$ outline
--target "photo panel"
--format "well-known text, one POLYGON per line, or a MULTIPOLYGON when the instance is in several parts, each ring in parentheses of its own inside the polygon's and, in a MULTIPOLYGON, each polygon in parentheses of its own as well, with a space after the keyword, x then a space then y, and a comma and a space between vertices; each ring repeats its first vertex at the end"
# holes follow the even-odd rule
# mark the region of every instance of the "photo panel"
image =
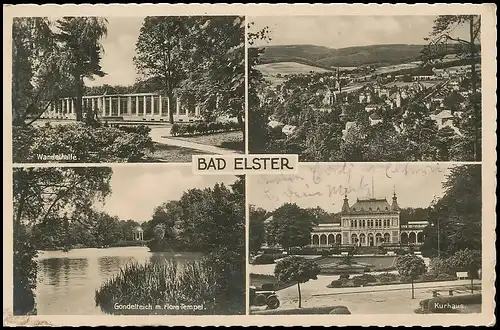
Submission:
POLYGON ((13 169, 14 198, 13 241, 13 301, 14 315, 62 316, 74 315, 244 315, 246 306, 245 213, 245 178, 230 175, 210 176, 193 175, 189 165, 138 165, 134 166, 92 167, 21 167, 13 169))
POLYGON ((13 163, 47 163, 190 162, 193 154, 227 154, 244 153, 245 109, 245 28, 243 16, 90 16, 34 17, 14 17, 12 24, 12 117, 13 163))
POLYGON ((481 314, 483 281, 488 277, 481 276, 482 260, 482 217, 481 164, 424 163, 359 163, 331 164, 301 164, 297 175, 248 175, 249 231, 249 291, 250 313, 258 315, 331 314, 375 315, 380 314, 481 314))
POLYGON ((300 162, 444 161, 481 161, 482 104, 481 99, 481 15, 362 15, 248 16, 249 114, 249 153, 298 154, 300 162))

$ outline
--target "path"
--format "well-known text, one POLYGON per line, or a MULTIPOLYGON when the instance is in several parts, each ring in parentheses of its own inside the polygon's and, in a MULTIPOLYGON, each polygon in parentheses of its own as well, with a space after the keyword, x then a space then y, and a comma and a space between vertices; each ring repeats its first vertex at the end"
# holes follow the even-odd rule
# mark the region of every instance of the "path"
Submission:
MULTIPOLYGON (((455 295, 460 294, 467 294, 471 292, 464 287, 470 284, 470 280, 460 280, 440 282, 418 283, 415 284, 415 299, 411 299, 411 284, 400 284, 371 287, 341 288, 326 288, 326 285, 332 280, 330 276, 318 276, 318 280, 311 280, 305 283, 301 284, 302 300, 302 307, 315 307, 341 305, 348 307, 352 314, 413 314, 415 309, 419 308, 419 302, 424 299, 432 297, 432 291, 437 290, 441 291, 441 295, 448 295, 448 289, 453 289, 455 295)), ((282 305, 279 307, 285 309, 292 308, 296 308, 298 304, 298 299, 297 286, 295 285, 276 292, 282 305)), ((473 283, 480 286, 480 281, 478 280, 473 283)), ((482 290, 474 290, 478 293, 482 290)))
POLYGON ((242 152, 229 149, 221 148, 213 146, 181 140, 174 139, 166 137, 170 135, 171 127, 151 127, 150 135, 153 141, 159 143, 165 144, 178 147, 194 149, 203 151, 208 153, 215 154, 238 154, 242 152))

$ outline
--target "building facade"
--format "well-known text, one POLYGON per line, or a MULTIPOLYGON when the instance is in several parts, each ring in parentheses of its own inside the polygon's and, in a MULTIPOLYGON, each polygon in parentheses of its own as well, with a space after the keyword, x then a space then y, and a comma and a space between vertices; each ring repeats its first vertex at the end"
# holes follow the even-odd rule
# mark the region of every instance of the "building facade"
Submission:
POLYGON ((347 195, 345 196, 342 209, 332 220, 327 223, 324 221, 313 228, 311 235, 311 246, 318 247, 327 247, 337 245, 373 246, 388 245, 420 245, 424 242, 423 229, 428 225, 428 221, 409 221, 405 223, 401 223, 400 210, 395 192, 390 205, 386 198, 380 199, 375 198, 363 199, 357 199, 353 205, 349 205, 347 195))
MULTIPOLYGON (((92 96, 83 96, 82 101, 82 111, 85 115, 90 108, 95 116, 103 119, 110 118, 120 118, 121 120, 140 121, 168 121, 171 110, 173 113, 174 121, 183 122, 187 122, 200 120, 200 109, 198 105, 190 108, 185 105, 176 97, 171 103, 169 98, 156 93, 136 93, 134 94, 104 95, 92 96)), ((47 110, 40 118, 45 119, 76 119, 75 106, 75 98, 62 98, 48 105, 47 110)))

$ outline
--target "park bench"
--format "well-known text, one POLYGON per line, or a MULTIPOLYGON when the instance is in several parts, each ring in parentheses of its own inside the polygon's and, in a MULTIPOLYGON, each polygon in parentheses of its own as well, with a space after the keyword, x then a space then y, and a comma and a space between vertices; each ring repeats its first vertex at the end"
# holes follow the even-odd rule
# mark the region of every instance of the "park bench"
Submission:
POLYGON ((458 279, 467 279, 468 277, 468 273, 466 272, 456 272, 456 275, 458 279))

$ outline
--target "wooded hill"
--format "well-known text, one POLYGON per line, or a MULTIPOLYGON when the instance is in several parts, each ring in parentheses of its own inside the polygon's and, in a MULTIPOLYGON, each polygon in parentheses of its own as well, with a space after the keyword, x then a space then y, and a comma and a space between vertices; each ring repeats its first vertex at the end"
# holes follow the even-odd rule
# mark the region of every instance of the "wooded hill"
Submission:
MULTIPOLYGON (((350 47, 334 49, 322 46, 310 45, 290 45, 268 46, 264 47, 264 52, 261 56, 261 63, 294 62, 330 69, 336 66, 344 66, 342 67, 369 65, 390 65, 406 63, 419 60, 421 51, 424 45, 391 44, 385 45, 374 45, 350 47)), ((450 45, 445 53, 453 54, 457 53, 458 49, 454 45, 450 45)))

